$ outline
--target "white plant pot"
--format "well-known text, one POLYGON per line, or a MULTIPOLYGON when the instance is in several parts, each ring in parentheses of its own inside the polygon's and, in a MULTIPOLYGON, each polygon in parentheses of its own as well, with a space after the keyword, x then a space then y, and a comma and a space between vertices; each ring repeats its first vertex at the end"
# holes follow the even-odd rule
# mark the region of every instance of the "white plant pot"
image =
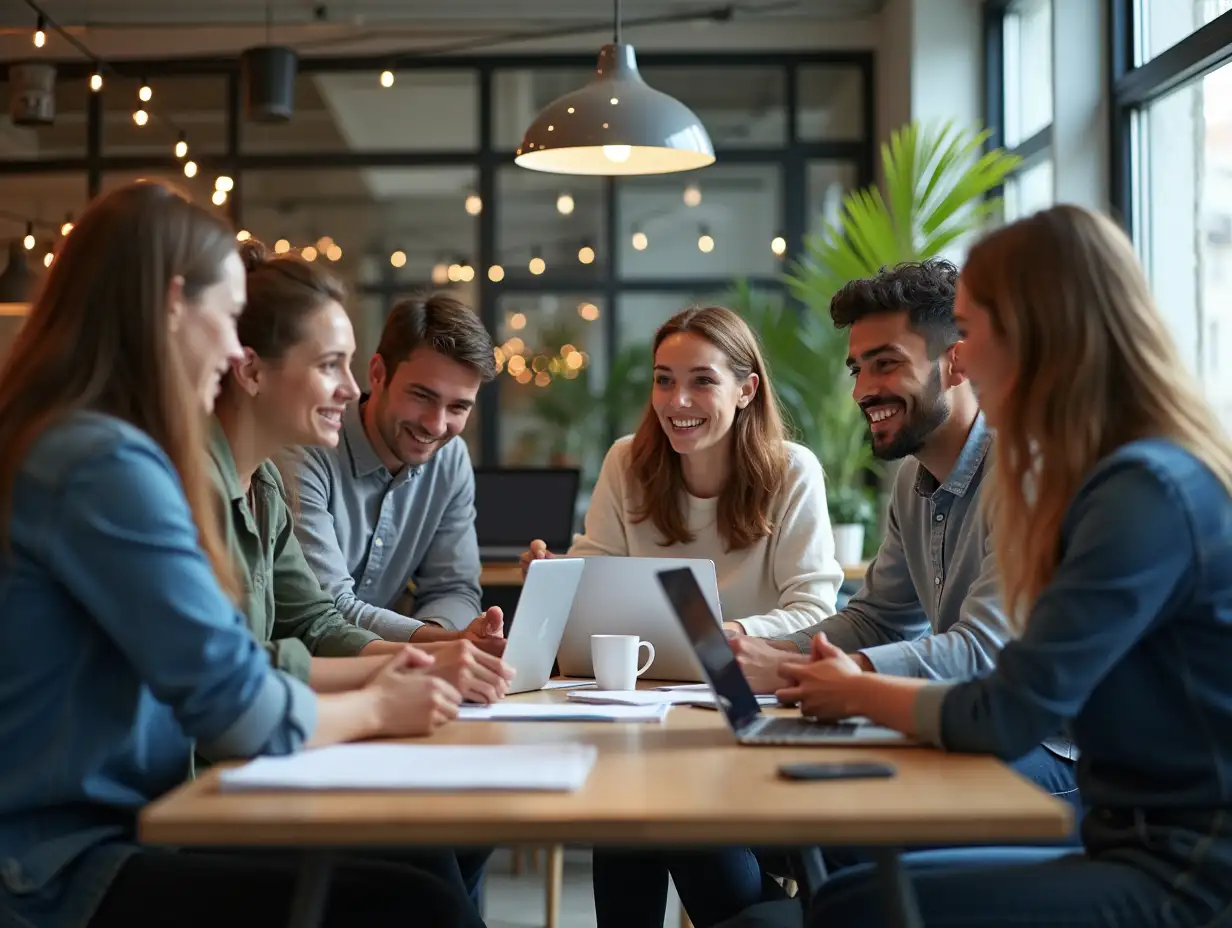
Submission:
POLYGON ((836 551, 836 557, 841 566, 846 567, 860 565, 863 561, 863 552, 865 528, 863 524, 840 524, 832 526, 836 551))

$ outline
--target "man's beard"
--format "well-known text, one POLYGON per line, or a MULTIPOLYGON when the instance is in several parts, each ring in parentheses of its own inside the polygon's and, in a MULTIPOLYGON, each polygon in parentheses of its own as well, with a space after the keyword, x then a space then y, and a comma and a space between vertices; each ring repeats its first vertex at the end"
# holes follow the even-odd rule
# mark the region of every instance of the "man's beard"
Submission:
POLYGON ((921 393, 916 399, 909 412, 900 414, 909 416, 889 444, 880 444, 874 439, 872 448, 875 458, 889 461, 915 454, 922 449, 929 436, 949 418, 950 408, 941 385, 940 363, 936 363, 921 393))

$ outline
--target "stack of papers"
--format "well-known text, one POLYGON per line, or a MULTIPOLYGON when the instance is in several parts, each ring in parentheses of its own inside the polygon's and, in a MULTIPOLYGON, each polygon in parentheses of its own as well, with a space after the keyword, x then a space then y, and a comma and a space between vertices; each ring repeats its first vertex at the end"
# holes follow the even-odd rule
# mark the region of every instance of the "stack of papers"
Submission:
POLYGON ((503 790, 576 791, 584 785, 597 756, 596 747, 584 744, 554 744, 475 746, 422 745, 368 743, 331 746, 284 757, 265 757, 219 773, 221 791, 299 790, 405 790, 438 791, 503 790))
MULTIPOLYGON (((648 705, 640 704, 625 704, 581 705, 565 702, 541 703, 503 702, 488 706, 461 706, 457 717, 459 721, 467 720, 484 721, 571 721, 662 722, 671 708, 671 702, 660 702, 648 705)), ((578 695, 579 691, 569 691, 570 696, 578 695)))
MULTIPOLYGON (((701 692, 691 688, 661 688, 652 690, 630 691, 614 691, 590 690, 570 691, 566 697, 571 701, 582 703, 621 706, 687 705, 711 708, 716 708, 716 699, 709 687, 704 687, 701 692)), ((777 705, 777 698, 772 694, 756 696, 759 705, 777 705)))

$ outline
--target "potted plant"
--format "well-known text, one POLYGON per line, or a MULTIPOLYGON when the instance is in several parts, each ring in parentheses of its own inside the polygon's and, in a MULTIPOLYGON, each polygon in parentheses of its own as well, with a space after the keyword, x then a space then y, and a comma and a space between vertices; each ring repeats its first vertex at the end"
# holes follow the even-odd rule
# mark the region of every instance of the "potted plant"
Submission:
POLYGON ((841 563, 854 564, 868 534, 875 521, 872 488, 879 470, 870 450, 866 418, 850 397, 851 385, 846 368, 846 333, 835 329, 828 315, 831 298, 847 281, 874 275, 883 266, 935 257, 981 227, 999 212, 1000 200, 991 196, 1021 159, 1000 149, 983 151, 989 132, 965 130, 950 122, 928 127, 912 122, 895 131, 881 149, 886 193, 873 186, 847 193, 836 218, 805 238, 803 255, 783 276, 789 292, 802 304, 802 310, 781 307, 766 295, 756 295, 740 284, 733 295, 733 307, 744 310, 761 337, 775 385, 800 440, 818 455, 826 475, 830 515, 841 563))

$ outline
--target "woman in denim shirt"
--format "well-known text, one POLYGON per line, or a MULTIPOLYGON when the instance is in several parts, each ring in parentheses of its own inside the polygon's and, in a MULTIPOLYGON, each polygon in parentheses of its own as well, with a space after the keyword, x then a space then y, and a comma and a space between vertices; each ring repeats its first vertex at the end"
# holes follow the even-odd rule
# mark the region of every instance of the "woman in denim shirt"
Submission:
MULTIPOLYGON (((273 754, 363 737, 424 732, 454 715, 460 695, 447 683, 409 669, 432 661, 412 647, 390 657, 364 689, 322 696, 272 666, 232 602, 238 587, 218 531, 208 479, 202 422, 229 362, 240 357, 234 322, 245 301, 245 278, 232 233, 220 219, 161 184, 138 181, 93 203, 67 239, 0 376, 0 756, 9 760, 0 776, 0 923, 43 928, 274 923, 287 916, 296 874, 293 861, 266 856, 143 849, 133 839, 140 808, 185 779, 193 748, 211 760, 273 754)), ((465 901, 438 881, 411 868, 355 862, 332 887, 328 923, 481 925, 465 901)))
MULTIPOLYGON (((937 856, 914 879, 925 925, 1189 926, 1232 918, 1232 469, 1232 446, 1186 370, 1155 307, 1129 241, 1110 220, 1076 207, 1060 205, 993 233, 972 249, 960 282, 955 312, 964 336, 963 359, 997 439, 992 516, 1007 609, 1022 619, 1021 637, 1005 646, 991 675, 967 682, 946 685, 867 674, 825 641, 815 645, 812 662, 792 665, 796 685, 780 693, 820 717, 865 715, 944 748, 1016 758, 1068 721, 1079 750, 1078 783, 1089 812, 1082 823, 1084 854, 1025 848, 945 866, 937 856)), ((827 928, 877 924, 883 909, 867 872, 836 877, 819 892, 810 923, 827 928)))

